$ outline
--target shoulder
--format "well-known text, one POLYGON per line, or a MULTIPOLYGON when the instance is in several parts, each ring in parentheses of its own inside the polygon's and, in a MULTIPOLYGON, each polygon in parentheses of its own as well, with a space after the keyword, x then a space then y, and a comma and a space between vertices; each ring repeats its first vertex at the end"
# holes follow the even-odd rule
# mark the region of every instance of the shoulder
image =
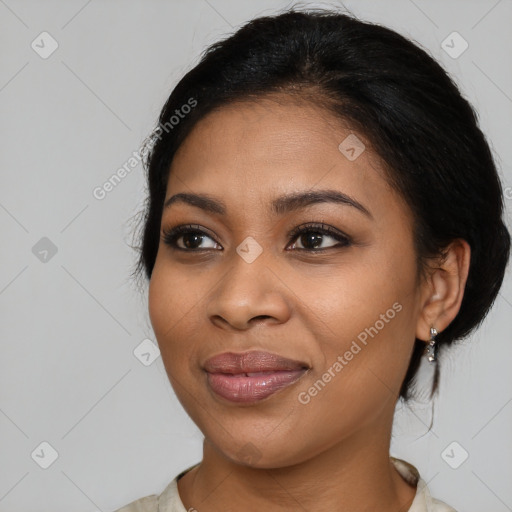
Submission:
POLYGON ((187 512, 180 498, 177 483, 178 479, 197 465, 200 463, 194 465, 189 467, 180 473, 173 479, 168 484, 161 494, 157 495, 155 494, 141 498, 123 506, 123 507, 112 512, 187 512))
POLYGON ((443 502, 434 498, 432 498, 432 512, 457 512, 454 508, 443 502))
POLYGON ((158 495, 151 495, 139 499, 130 503, 113 512, 158 512, 158 495))
POLYGON ((433 497, 425 481, 420 477, 417 484, 417 493, 409 512, 457 512, 453 507, 442 501, 433 497))
POLYGON ((407 512, 457 512, 455 509, 444 502, 433 497, 426 483, 415 466, 405 460, 393 457, 390 457, 391 461, 404 480, 411 485, 416 487, 416 493, 412 504, 407 512))

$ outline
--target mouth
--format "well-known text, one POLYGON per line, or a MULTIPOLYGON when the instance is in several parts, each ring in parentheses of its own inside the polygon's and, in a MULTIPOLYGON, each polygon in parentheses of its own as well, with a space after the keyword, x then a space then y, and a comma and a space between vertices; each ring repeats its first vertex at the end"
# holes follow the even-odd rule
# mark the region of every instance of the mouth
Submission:
POLYGON ((250 403, 259 401, 272 395, 277 392, 294 384, 308 371, 309 367, 306 363, 282 357, 268 352, 254 351, 245 353, 236 353, 228 352, 209 358, 203 366, 207 374, 207 382, 210 389, 217 395, 231 402, 244 403, 250 403))

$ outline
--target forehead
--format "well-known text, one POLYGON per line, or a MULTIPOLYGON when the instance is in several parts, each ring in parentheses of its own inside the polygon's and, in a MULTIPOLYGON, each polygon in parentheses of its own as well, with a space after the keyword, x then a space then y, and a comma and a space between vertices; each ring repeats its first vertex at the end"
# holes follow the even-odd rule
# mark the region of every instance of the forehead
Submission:
POLYGON ((382 162, 372 150, 366 137, 347 123, 338 119, 330 112, 309 102, 280 95, 252 101, 237 102, 211 112, 196 124, 175 155, 170 171, 166 197, 179 192, 203 192, 226 198, 226 202, 241 206, 257 202, 262 205, 268 198, 286 192, 295 192, 318 188, 334 188, 378 209, 389 207, 390 200, 399 203, 400 199, 387 183, 382 162))
MULTIPOLYGON (((253 164, 260 162, 266 167, 273 164, 285 167, 288 162, 296 166, 300 162, 317 162, 326 160, 325 156, 340 158, 339 145, 353 131, 348 123, 338 120, 330 112, 307 101, 283 95, 276 95, 252 101, 239 101, 222 107, 210 113, 197 123, 176 154, 175 162, 181 160, 185 153, 188 160, 193 159, 194 163, 204 167, 214 159, 215 163, 231 164, 238 158, 249 158, 253 164)), ((366 166, 354 159, 351 164, 363 172, 366 166)), ((357 138, 364 139, 363 135, 359 133, 357 138)))

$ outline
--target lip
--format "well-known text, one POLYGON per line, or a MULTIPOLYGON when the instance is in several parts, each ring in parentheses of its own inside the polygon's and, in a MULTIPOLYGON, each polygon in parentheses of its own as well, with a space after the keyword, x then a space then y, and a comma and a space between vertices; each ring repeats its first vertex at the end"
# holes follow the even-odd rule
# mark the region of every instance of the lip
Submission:
POLYGON ((210 373, 240 374, 245 373, 273 371, 300 370, 309 366, 304 362, 286 358, 275 354, 263 351, 251 351, 243 353, 226 352, 210 358, 204 363, 204 369, 210 373))
POLYGON ((305 374, 309 367, 306 363, 263 351, 253 351, 244 353, 227 352, 213 357, 207 360, 203 366, 207 374, 207 383, 213 392, 229 401, 240 403, 244 402, 249 403, 261 400, 295 383, 305 374))

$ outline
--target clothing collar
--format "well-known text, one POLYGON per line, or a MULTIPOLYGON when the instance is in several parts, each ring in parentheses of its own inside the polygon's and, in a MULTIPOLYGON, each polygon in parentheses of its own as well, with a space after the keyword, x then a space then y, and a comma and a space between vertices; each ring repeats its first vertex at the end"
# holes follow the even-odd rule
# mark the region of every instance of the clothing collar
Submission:
MULTIPOLYGON (((413 501, 407 512, 455 512, 452 508, 443 503, 433 499, 425 481, 420 476, 419 472, 416 467, 404 460, 394 457, 390 457, 391 462, 405 481, 411 485, 416 487, 416 493, 413 501), (439 509, 438 505, 443 507, 439 509)), ((183 504, 179 495, 177 483, 179 479, 192 469, 201 463, 197 463, 184 470, 175 477, 164 490, 159 497, 158 504, 158 512, 187 512, 183 504)))

